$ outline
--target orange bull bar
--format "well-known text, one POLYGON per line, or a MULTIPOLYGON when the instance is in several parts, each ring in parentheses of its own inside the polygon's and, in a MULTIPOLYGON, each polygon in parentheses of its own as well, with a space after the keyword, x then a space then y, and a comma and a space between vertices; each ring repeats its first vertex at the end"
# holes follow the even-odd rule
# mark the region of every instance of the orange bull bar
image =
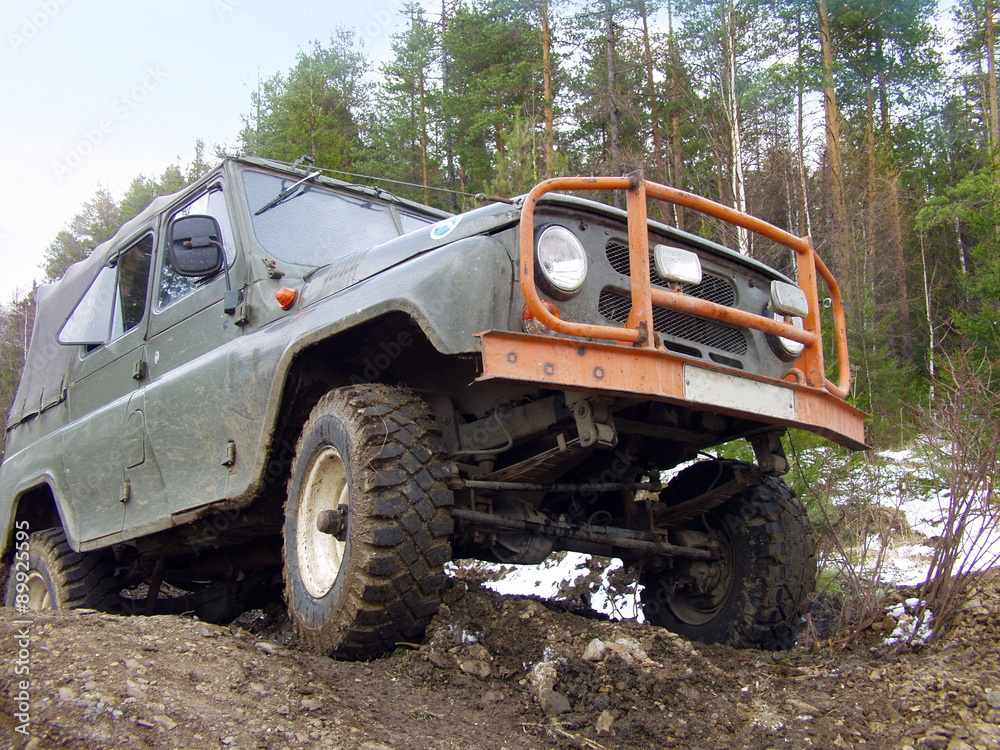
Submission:
POLYGON ((810 239, 797 237, 766 222, 710 200, 677 189, 644 180, 640 172, 623 177, 571 177, 550 179, 537 185, 525 198, 520 221, 521 290, 529 310, 539 322, 558 333, 619 344, 614 346, 493 331, 482 333, 484 379, 526 380, 588 390, 637 393, 680 404, 701 401, 710 410, 813 430, 852 448, 864 448, 864 414, 843 401, 851 385, 845 319, 839 286, 812 246, 810 239), (799 283, 808 300, 809 310, 801 328, 786 322, 713 303, 675 291, 651 287, 647 210, 649 197, 682 206, 744 228, 790 248, 798 255, 799 283), (554 316, 541 301, 534 280, 534 209, 542 195, 557 190, 626 190, 627 198, 632 308, 624 327, 575 322, 554 316), (796 382, 779 381, 688 360, 658 347, 652 326, 654 305, 729 324, 758 330, 802 343, 805 347, 792 372, 796 382), (820 315, 818 277, 825 281, 832 301, 839 375, 837 383, 826 379, 820 315), (715 399, 714 391, 727 394, 715 399))

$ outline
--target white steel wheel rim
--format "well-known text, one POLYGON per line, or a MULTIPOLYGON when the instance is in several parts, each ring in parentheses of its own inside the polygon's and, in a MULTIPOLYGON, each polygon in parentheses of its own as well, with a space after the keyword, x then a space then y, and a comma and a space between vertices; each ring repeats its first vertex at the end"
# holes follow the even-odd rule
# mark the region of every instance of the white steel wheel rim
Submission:
POLYGON ((345 464, 339 452, 331 446, 325 446, 313 459, 304 483, 296 526, 296 546, 301 581, 309 594, 315 598, 321 598, 331 590, 336 580, 345 557, 346 543, 338 540, 335 536, 319 531, 317 524, 319 514, 326 510, 336 511, 339 505, 349 505, 350 490, 345 464))
POLYGON ((43 576, 38 571, 32 570, 29 573, 25 582, 28 598, 28 608, 37 611, 54 609, 49 589, 47 584, 43 576))

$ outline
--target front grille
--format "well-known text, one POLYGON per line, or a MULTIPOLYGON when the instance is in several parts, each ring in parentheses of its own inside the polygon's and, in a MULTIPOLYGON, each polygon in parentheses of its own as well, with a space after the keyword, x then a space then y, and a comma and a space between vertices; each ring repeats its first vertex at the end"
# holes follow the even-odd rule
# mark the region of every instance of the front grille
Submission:
MULTIPOLYGON (((746 354, 748 346, 744 331, 685 313, 653 306, 653 329, 663 334, 738 355, 746 354)), ((702 281, 698 285, 684 284, 680 288, 685 294, 729 307, 736 306, 736 290, 731 280, 715 275, 703 273, 702 281)), ((626 324, 631 306, 631 298, 606 287, 601 293, 599 301, 599 313, 608 320, 626 324)), ((629 247, 623 240, 609 239, 606 245, 607 259, 616 272, 630 277, 629 247)), ((660 277, 651 262, 650 280, 653 285, 663 288, 670 288, 669 284, 660 277)))
MULTIPOLYGON (((659 333, 738 355, 746 354, 748 347, 746 337, 743 331, 685 313, 653 306, 653 329, 659 333)), ((599 313, 608 320, 618 323, 626 323, 631 307, 631 298, 606 287, 600 294, 598 309, 599 313)))
MULTIPOLYGON (((731 281, 722 277, 704 273, 701 283, 694 285, 684 284, 681 289, 685 294, 726 306, 733 307, 736 301, 736 293, 735 288, 731 281)), ((606 252, 608 260, 614 270, 625 276, 630 276, 629 248, 627 244, 615 239, 609 239, 606 245, 606 252)), ((656 272, 655 265, 650 263, 650 279, 652 284, 664 288, 670 288, 668 283, 656 272)))

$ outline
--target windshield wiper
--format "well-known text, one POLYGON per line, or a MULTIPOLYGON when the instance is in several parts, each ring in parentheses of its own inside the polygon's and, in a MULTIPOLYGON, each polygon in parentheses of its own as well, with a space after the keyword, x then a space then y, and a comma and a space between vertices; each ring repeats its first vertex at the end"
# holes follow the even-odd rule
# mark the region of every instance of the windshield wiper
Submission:
POLYGON ((317 170, 279 192, 276 196, 255 212, 253 216, 258 216, 282 202, 291 196, 295 192, 298 187, 307 181, 321 175, 321 171, 317 170))

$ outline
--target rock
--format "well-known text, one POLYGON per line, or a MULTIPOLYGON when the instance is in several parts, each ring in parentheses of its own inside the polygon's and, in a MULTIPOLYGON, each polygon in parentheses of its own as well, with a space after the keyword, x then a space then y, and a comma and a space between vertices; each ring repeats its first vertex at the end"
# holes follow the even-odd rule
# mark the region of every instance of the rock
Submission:
POLYGON ((146 696, 145 689, 131 680, 126 680, 126 693, 128 697, 132 697, 139 701, 145 700, 146 696))
POLYGON ((305 697, 301 702, 302 708, 307 711, 313 711, 322 707, 323 703, 321 699, 314 697, 305 697))
POLYGON ((605 643, 599 639, 595 638, 588 644, 583 653, 582 658, 588 661, 600 661, 604 659, 607 652, 607 647, 605 643))
POLYGON ((490 665, 486 662, 478 659, 467 659, 459 662, 459 668, 465 673, 484 680, 490 677, 491 673, 490 665))
POLYGON ((638 660, 644 662, 649 661, 649 657, 641 646, 637 641, 630 639, 624 638, 616 641, 615 645, 625 649, 638 660))
POLYGON ((153 721, 165 728, 167 731, 172 730, 178 726, 178 724, 168 716, 164 715, 156 715, 152 717, 153 721))
POLYGON ((266 641, 259 641, 256 645, 257 649, 267 654, 272 655, 277 654, 277 647, 273 644, 266 641))
POLYGON ((485 647, 477 643, 469 646, 468 649, 468 655, 473 659, 489 663, 493 661, 493 657, 485 647))
POLYGON ((818 716, 821 712, 819 709, 812 705, 804 702, 792 699, 788 699, 786 703, 790 709, 798 715, 813 716, 818 716))
POLYGON ((544 713, 549 717, 557 716, 571 711, 571 707, 567 698, 563 695, 550 688, 546 687, 539 690, 537 695, 539 703, 544 713))
POLYGON ((220 743, 225 746, 229 746, 235 744, 235 738, 230 736, 228 737, 224 737, 220 739, 220 743))
POLYGON ((200 636, 207 638, 214 638, 218 637, 218 633, 214 630, 205 626, 200 629, 200 636))
POLYGON ((614 712, 606 709, 601 712, 596 722, 595 727, 598 736, 605 735, 610 735, 614 734, 613 726, 616 716, 614 712))
POLYGON ((70 702, 76 700, 78 694, 74 687, 62 687, 57 690, 58 699, 63 702, 70 702))
POLYGON ((453 662, 439 652, 431 651, 427 655, 428 661, 436 667, 440 669, 448 669, 453 666, 453 662))
POLYGON ((1000 690, 992 689, 986 691, 985 698, 986 701, 989 706, 994 709, 1000 709, 1000 690))
POLYGON ((919 740, 918 747, 921 750, 946 750, 950 742, 952 732, 940 727, 935 727, 928 732, 926 736, 919 740))
POLYGON ((392 747, 383 743, 375 741, 366 741, 360 745, 359 750, 393 750, 392 747))
POLYGON ((555 663, 550 661, 537 663, 528 674, 528 679, 530 683, 535 689, 536 695, 543 689, 552 689, 558 680, 558 676, 555 663))
POLYGON ((261 683, 255 682, 250 682, 248 686, 249 690, 254 693, 261 696, 266 695, 267 691, 265 687, 261 683))
POLYGON ((974 750, 973 746, 970 745, 962 740, 956 738, 952 740, 947 746, 947 750, 974 750))
POLYGON ((961 610, 962 612, 966 612, 975 616, 988 615, 990 611, 985 607, 984 607, 980 599, 972 599, 965 604, 961 610))
POLYGON ((480 703, 484 708, 496 703, 504 700, 503 694, 492 690, 485 693, 480 700, 480 703))

